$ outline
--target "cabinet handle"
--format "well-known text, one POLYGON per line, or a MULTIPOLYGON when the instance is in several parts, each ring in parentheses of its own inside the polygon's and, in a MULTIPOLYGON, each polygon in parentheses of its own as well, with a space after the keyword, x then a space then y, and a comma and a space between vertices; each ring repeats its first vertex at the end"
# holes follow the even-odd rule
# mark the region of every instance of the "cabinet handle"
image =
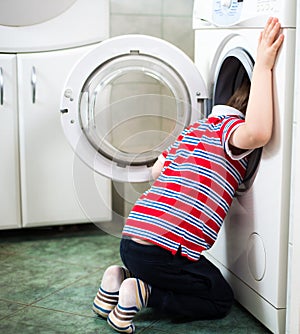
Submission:
POLYGON ((3 105, 4 103, 4 85, 3 70, 1 66, 0 69, 0 105, 3 105))
POLYGON ((31 74, 31 78, 32 94, 32 103, 35 104, 36 100, 36 69, 34 65, 32 68, 31 74))

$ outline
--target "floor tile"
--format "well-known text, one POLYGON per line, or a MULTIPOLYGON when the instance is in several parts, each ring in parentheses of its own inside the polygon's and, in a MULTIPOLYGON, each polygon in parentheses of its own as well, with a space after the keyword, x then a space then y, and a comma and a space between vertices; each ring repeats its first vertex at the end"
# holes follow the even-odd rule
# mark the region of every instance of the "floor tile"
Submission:
MULTIPOLYGON (((144 333, 149 329, 147 328, 151 328, 153 324, 157 322, 157 315, 152 309, 148 308, 149 309, 144 309, 137 314, 134 320, 135 327, 136 329, 136 333, 140 333, 140 332, 144 333)), ((154 334, 155 333, 156 334, 156 329, 154 332, 152 329, 153 333, 154 334)))
POLYGON ((103 234, 100 230, 96 229, 92 235, 80 235, 75 237, 71 235, 66 237, 62 234, 56 235, 47 234, 42 237, 35 236, 37 237, 30 236, 24 240, 19 240, 15 239, 11 240, 7 240, 0 239, 0 253, 2 256, 2 260, 4 255, 19 254, 28 257, 40 258, 44 260, 52 260, 81 265, 97 267, 101 266, 105 266, 111 262, 116 261, 119 257, 119 247, 120 239, 109 235, 103 234))
POLYGON ((95 229, 91 235, 79 234, 68 235, 51 233, 41 235, 37 234, 21 236, 19 235, 6 238, 0 238, 0 272, 1 282, 0 299, 4 299, 29 304, 47 296, 80 279, 100 268, 106 268, 107 266, 120 260, 119 255, 119 239, 102 233, 95 229))
POLYGON ((30 334, 74 334, 78 333, 91 334, 99 333, 104 334, 115 334, 115 332, 103 321, 97 318, 89 318, 76 315, 72 315, 60 312, 50 311, 46 309, 31 307, 25 309, 12 316, 1 320, 0 325, 0 332, 11 334, 15 333, 30 334))
POLYGON ((0 320, 5 317, 6 317, 15 313, 21 309, 25 307, 24 305, 11 302, 3 300, 0 300, 0 320))
MULTIPOLYGON (((99 271, 91 275, 90 275, 63 289, 45 298, 34 304, 36 306, 43 307, 48 309, 66 312, 84 316, 88 316, 97 317, 92 310, 92 303, 97 292, 103 271, 99 271)), ((136 317, 137 329, 141 330, 147 328, 158 319, 151 309, 143 309, 136 317)))
POLYGON ((89 316, 93 316, 94 314, 92 311, 92 304, 95 296, 98 290, 104 270, 102 269, 92 273, 82 279, 79 280, 50 295, 34 304, 35 305, 54 310, 67 312, 80 315, 89 316))
POLYGON ((266 328, 255 319, 246 311, 243 308, 236 304, 231 311, 228 316, 222 319, 202 321, 178 322, 167 317, 163 318, 155 323, 149 330, 151 334, 150 330, 154 331, 159 330, 164 331, 167 333, 178 334, 185 333, 194 334, 199 333, 203 334, 224 333, 241 334, 239 333, 246 334, 246 333, 257 334, 270 333, 266 328))
POLYGON ((73 282, 81 277, 86 276, 87 270, 85 267, 53 261, 37 261, 33 258, 28 258, 25 256, 14 256, 12 262, 11 257, 9 260, 1 262, 0 270, 1 282, 0 299, 4 299, 29 304, 54 292, 73 282))

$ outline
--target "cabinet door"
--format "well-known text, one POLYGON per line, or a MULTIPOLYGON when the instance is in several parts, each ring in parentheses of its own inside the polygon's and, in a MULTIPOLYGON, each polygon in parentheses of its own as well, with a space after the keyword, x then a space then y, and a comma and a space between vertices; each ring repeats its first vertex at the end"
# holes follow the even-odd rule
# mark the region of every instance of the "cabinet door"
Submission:
POLYGON ((20 155, 21 171, 23 226, 32 226, 47 225, 110 220, 111 216, 111 184, 110 180, 94 173, 80 161, 76 158, 63 133, 61 125, 59 109, 63 86, 72 67, 83 54, 91 49, 91 46, 67 50, 18 55, 19 112, 20 116, 20 155))
POLYGON ((7 55, 1 54, 0 57, 0 155, 1 159, 0 166, 0 229, 21 227, 20 216, 20 194, 19 187, 18 132, 17 99, 16 72, 16 56, 12 55, 7 55))

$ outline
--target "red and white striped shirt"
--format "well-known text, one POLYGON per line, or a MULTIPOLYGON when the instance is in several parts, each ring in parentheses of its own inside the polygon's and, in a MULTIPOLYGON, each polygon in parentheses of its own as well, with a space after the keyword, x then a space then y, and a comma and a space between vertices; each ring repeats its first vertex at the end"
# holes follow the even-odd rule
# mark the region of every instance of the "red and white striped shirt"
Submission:
POLYGON ((164 166, 161 174, 149 190, 144 193, 136 203, 132 209, 123 230, 123 235, 145 240, 168 250, 174 255, 181 246, 181 255, 191 260, 198 260, 202 251, 208 249, 214 244, 221 226, 232 202, 235 192, 242 181, 246 171, 248 150, 239 156, 234 156, 229 148, 228 140, 233 131, 244 122, 243 114, 231 107, 218 105, 214 107, 212 112, 208 119, 196 122, 183 131, 172 146, 161 155, 165 158, 164 166))

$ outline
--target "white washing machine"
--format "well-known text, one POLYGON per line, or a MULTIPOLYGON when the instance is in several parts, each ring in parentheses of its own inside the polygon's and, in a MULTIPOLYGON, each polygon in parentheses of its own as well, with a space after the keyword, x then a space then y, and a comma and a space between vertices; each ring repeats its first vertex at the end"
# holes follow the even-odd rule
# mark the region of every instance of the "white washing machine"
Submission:
POLYGON ((196 65, 181 51, 167 42, 153 37, 138 35, 127 35, 107 40, 80 59, 73 68, 65 84, 60 108, 63 129, 68 140, 81 160, 99 173, 121 182, 143 182, 149 180, 150 168, 159 153, 169 145, 186 125, 208 114, 215 103, 224 103, 245 76, 251 77, 259 33, 271 12, 280 17, 285 32, 285 41, 275 68, 275 129, 271 142, 262 150, 255 151, 245 184, 241 187, 219 238, 210 255, 222 270, 235 289, 236 298, 273 332, 284 332, 287 259, 290 153, 292 110, 293 64, 295 28, 294 1, 287 10, 281 0, 249 2, 251 0, 213 1, 195 1, 194 19, 196 59, 196 65))
POLYGON ((0 30, 1 52, 28 52, 57 50, 86 45, 102 41, 109 37, 109 0, 53 0, 45 2, 34 0, 1 0, 0 23, 0 30))
MULTIPOLYGON (((289 6, 283 1, 216 0, 212 1, 196 0, 194 6, 194 17, 196 65, 206 75, 205 80, 211 87, 220 87, 222 91, 231 90, 230 78, 234 77, 235 67, 225 58, 232 53, 236 63, 246 57, 255 58, 258 36, 269 16, 277 16, 281 21, 285 39, 274 69, 274 127, 272 139, 263 149, 260 161, 248 187, 236 195, 225 223, 222 228, 217 242, 208 253, 221 269, 234 288, 236 299, 274 333, 285 333, 285 329, 288 237, 289 225, 289 198, 293 97, 296 1, 289 2, 289 6), (224 70, 228 62, 228 71, 224 70), (234 55, 237 49, 239 54, 234 55)), ((212 97, 213 104, 221 102, 217 89, 212 97)))

